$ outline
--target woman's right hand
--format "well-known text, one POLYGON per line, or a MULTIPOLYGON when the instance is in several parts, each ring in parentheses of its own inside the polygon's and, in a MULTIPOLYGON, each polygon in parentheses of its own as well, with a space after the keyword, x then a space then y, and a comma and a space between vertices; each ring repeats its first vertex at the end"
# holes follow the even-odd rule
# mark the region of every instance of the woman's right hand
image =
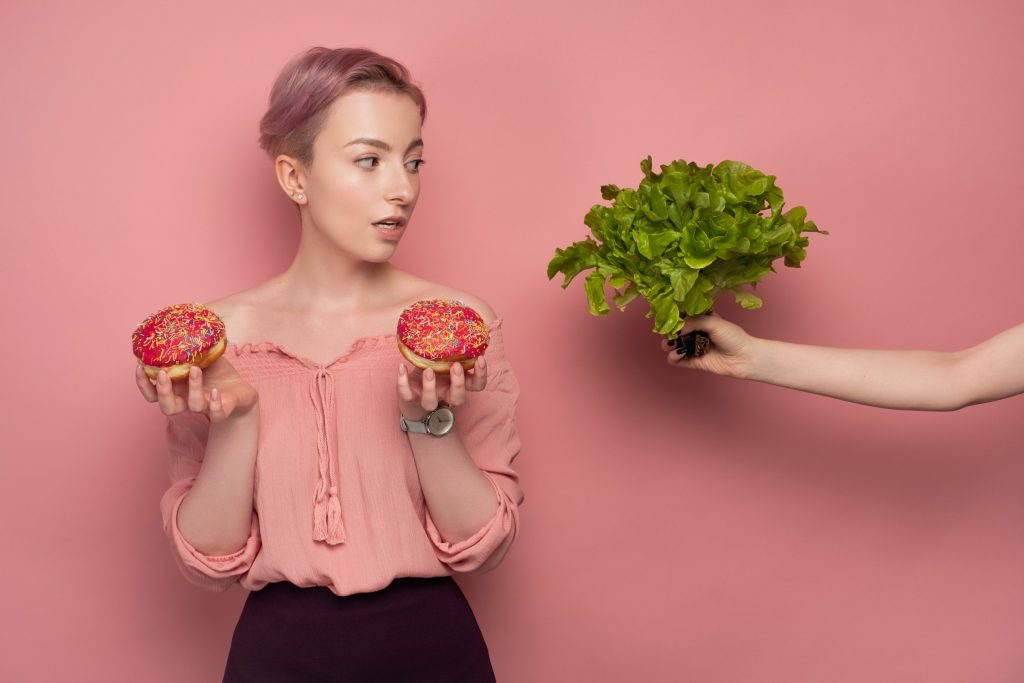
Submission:
POLYGON ((713 314, 709 314, 687 318, 683 332, 704 331, 710 336, 711 344, 703 356, 687 358, 664 338, 661 343, 661 348, 668 353, 667 361, 670 365, 693 368, 708 371, 716 374, 742 378, 746 376, 753 359, 753 353, 757 339, 749 335, 740 327, 713 314))
POLYGON ((246 382, 226 358, 222 357, 203 371, 196 367, 191 368, 187 381, 171 382, 166 372, 161 371, 156 380, 149 379, 140 363, 136 369, 136 382, 141 394, 148 402, 158 403, 162 412, 169 416, 187 411, 206 414, 215 423, 247 415, 257 405, 258 391, 246 382))

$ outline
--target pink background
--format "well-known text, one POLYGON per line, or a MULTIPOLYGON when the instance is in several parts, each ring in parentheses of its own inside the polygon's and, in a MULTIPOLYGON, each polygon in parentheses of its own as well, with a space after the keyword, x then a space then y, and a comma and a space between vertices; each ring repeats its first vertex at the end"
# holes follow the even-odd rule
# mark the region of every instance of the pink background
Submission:
POLYGON ((705 682, 1024 681, 1024 396, 951 414, 885 412, 768 387, 668 369, 639 302, 629 313, 591 319, 579 282, 565 293, 543 273, 553 250, 585 235, 582 219, 604 183, 636 184, 639 159, 743 160, 777 175, 791 203, 802 203, 832 236, 814 239, 803 270, 784 269, 763 284, 761 311, 721 310, 756 334, 833 345, 960 348, 1021 321, 1022 220, 1024 12, 1019 2, 521 2, 499 8, 477 3, 7 2, 0 7, 2 178, 4 367, 0 533, 3 540, 0 678, 5 681, 219 681, 242 590, 210 595, 188 585, 171 564, 156 505, 167 483, 160 417, 133 389, 129 333, 155 307, 185 300, 209 300, 249 286, 283 269, 295 249, 295 222, 254 139, 269 87, 286 58, 314 44, 370 46, 406 62, 429 96, 424 194, 398 263, 482 296, 506 319, 507 344, 522 383, 520 469, 527 492, 520 542, 496 573, 462 581, 488 638, 500 681, 698 681, 705 682))

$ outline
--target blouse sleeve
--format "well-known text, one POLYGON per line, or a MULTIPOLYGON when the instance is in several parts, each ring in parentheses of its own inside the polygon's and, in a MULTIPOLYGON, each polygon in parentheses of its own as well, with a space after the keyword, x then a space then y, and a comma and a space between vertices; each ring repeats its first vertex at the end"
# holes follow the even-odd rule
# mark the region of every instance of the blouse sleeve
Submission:
POLYGON ((494 489, 498 507, 492 518, 471 537, 454 543, 445 542, 427 512, 426 528, 438 558, 455 572, 464 573, 484 572, 498 565, 510 548, 517 534, 519 519, 519 506, 524 499, 517 474, 511 467, 520 449, 520 441, 516 430, 515 413, 519 395, 519 386, 512 369, 501 350, 492 346, 487 355, 489 378, 486 390, 470 395, 457 414, 457 424, 468 452, 494 489))
POLYGON ((249 537, 241 549, 228 555, 210 556, 197 551, 182 535, 177 524, 178 509, 194 482, 201 466, 209 432, 209 419, 201 414, 185 412, 168 418, 166 438, 170 459, 171 486, 162 497, 161 508, 164 528, 169 538, 175 559, 184 575, 191 583, 213 591, 224 591, 248 571, 260 548, 260 539, 257 515, 253 513, 249 537))

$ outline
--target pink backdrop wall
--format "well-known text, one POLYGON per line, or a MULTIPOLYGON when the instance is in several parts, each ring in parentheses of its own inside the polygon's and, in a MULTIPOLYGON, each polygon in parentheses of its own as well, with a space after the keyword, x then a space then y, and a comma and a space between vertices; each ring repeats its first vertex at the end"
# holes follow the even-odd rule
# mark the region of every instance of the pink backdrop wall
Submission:
POLYGON ((641 310, 591 319, 578 285, 565 293, 543 275, 554 248, 584 236, 582 218, 603 183, 636 184, 639 159, 744 160, 777 175, 791 202, 803 203, 831 236, 814 240, 803 270, 784 270, 760 287, 767 305, 758 312, 722 311, 758 334, 833 345, 959 348, 1021 321, 1022 218, 1024 14, 1018 2, 516 3, 514 8, 471 3, 6 2, 0 8, 0 128, 4 133, 0 212, 4 238, 2 411, 0 677, 3 681, 217 681, 243 592, 204 594, 177 576, 160 529, 157 501, 166 484, 160 415, 132 387, 128 335, 153 307, 183 300, 209 300, 251 285, 285 267, 295 246, 293 213, 279 195, 254 136, 271 80, 287 58, 313 44, 371 46, 408 63, 430 99, 423 199, 397 261, 422 275, 479 293, 506 319, 508 346, 522 383, 520 470, 528 493, 519 545, 496 573, 462 581, 487 635, 500 681, 695 681, 707 682, 1024 681, 1024 397, 946 414, 884 412, 752 384, 669 370, 641 310))

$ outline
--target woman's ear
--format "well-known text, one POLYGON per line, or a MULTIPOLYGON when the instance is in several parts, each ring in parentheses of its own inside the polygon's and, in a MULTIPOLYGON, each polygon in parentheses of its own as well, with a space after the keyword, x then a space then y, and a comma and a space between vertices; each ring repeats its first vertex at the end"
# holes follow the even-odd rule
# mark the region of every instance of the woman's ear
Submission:
POLYGON ((291 156, 283 154, 275 158, 275 173, 280 186, 291 199, 299 206, 305 205, 307 200, 305 195, 303 166, 298 160, 291 156))

